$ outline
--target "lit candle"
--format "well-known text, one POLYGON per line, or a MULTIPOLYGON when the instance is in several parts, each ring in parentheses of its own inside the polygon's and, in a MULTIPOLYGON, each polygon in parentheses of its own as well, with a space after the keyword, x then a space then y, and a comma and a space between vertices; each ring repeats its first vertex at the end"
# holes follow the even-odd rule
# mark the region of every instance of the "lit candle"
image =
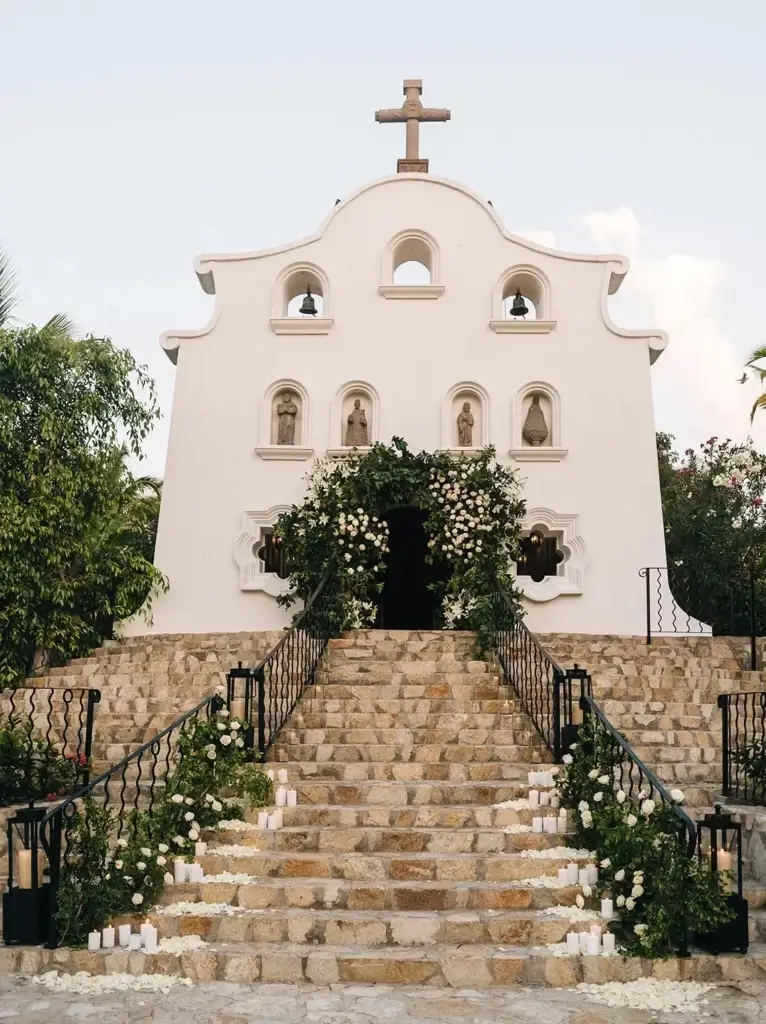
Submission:
POLYGON ((542 833, 543 829, 543 821, 542 817, 533 817, 532 822, 532 829, 533 833, 542 833))
POLYGON ((602 898, 601 903, 601 916, 606 920, 612 920, 614 912, 613 907, 613 900, 610 898, 602 898))
POLYGON ((534 789, 530 789, 528 796, 529 807, 534 808, 540 806, 540 793, 534 789))
POLYGON ((186 862, 180 859, 176 859, 174 862, 174 881, 178 884, 183 884, 186 880, 186 862))
POLYGON ((289 789, 287 792, 287 807, 297 807, 297 791, 293 789, 289 789))
POLYGON ((131 924, 122 924, 118 926, 118 930, 119 946, 128 948, 131 934, 131 924))
POLYGON ((131 951, 140 951, 142 943, 140 934, 134 933, 130 935, 128 947, 131 951))
POLYGON ((195 843, 195 857, 200 857, 205 856, 207 847, 207 843, 203 841, 199 841, 195 843))
POLYGON ((603 934, 602 943, 602 955, 607 956, 615 954, 616 950, 616 940, 614 934, 607 932, 603 934))
POLYGON ((288 781, 288 769, 280 769, 278 772, 278 780, 280 784, 286 784, 288 781))
POLYGON ((588 864, 586 867, 587 872, 588 884, 593 885, 597 884, 598 880, 598 870, 596 864, 588 864))
POLYGON ((587 947, 586 951, 588 955, 599 955, 601 948, 601 939, 600 935, 596 935, 591 933, 587 933, 587 947))
POLYGON ((287 794, 285 788, 280 786, 276 792, 276 804, 277 808, 286 806, 286 800, 287 794))
POLYGON ((114 927, 108 926, 103 929, 102 934, 102 939, 101 944, 103 948, 114 948, 115 944, 115 931, 114 927))
POLYGON ((568 876, 568 880, 570 885, 575 885, 578 881, 578 864, 575 862, 569 862, 567 866, 568 876))
POLYGON ((588 941, 591 937, 589 932, 585 931, 578 932, 580 951, 584 953, 587 952, 588 946, 588 941))
POLYGON ((546 817, 544 820, 544 831, 549 834, 555 834, 557 831, 557 825, 558 819, 555 817, 546 817))
POLYGON ((143 937, 144 952, 149 953, 156 953, 158 950, 158 933, 156 927, 149 924, 143 937))
POLYGON ((587 868, 581 868, 578 872, 578 883, 581 887, 589 884, 589 877, 588 873, 587 868))
POLYGON ((20 849, 17 853, 18 887, 21 889, 32 889, 32 850, 20 849))
POLYGON ((568 932, 566 937, 567 949, 567 954, 578 954, 580 950, 579 937, 578 932, 572 931, 568 932))
POLYGON ((539 806, 549 806, 550 802, 550 796, 549 792, 545 791, 541 791, 539 795, 539 806))
POLYGON ((727 871, 731 870, 732 862, 731 853, 724 848, 717 851, 717 868, 721 871, 727 871))
POLYGON ((101 948, 101 933, 98 931, 93 931, 88 933, 88 951, 95 951, 101 948))
POLYGON ((590 935, 596 935, 601 939, 602 931, 602 927, 598 924, 593 923, 590 927, 590 935))
POLYGON ((142 946, 146 946, 146 938, 149 931, 153 929, 153 926, 148 922, 143 922, 140 926, 139 932, 142 946))
POLYGON ((558 881, 563 885, 568 884, 568 872, 566 867, 558 869, 558 881))
POLYGON ((268 820, 269 816, 268 811, 261 811, 258 813, 257 826, 260 829, 266 829, 268 825, 268 820))

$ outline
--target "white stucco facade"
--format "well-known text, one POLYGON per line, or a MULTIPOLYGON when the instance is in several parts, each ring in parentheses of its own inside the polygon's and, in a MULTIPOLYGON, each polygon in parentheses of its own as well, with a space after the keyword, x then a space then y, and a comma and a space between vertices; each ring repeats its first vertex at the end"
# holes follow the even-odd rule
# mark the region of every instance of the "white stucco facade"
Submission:
POLYGON ((507 232, 490 204, 460 185, 425 174, 400 174, 368 185, 335 207, 316 235, 271 251, 199 257, 196 268, 202 288, 216 298, 214 316, 202 330, 167 332, 161 343, 177 367, 156 561, 171 583, 169 592, 155 602, 151 626, 139 619, 125 626, 126 633, 186 633, 269 629, 290 620, 274 601, 282 581, 265 575, 252 550, 261 528, 302 495, 310 458, 343 448, 343 423, 355 396, 362 397, 373 441, 402 436, 414 450, 456 447, 455 411, 467 397, 475 415, 474 444, 494 443, 500 461, 518 468, 529 513, 527 525, 555 534, 566 556, 557 576, 536 584, 525 578, 529 627, 536 631, 642 634, 646 617, 640 567, 666 565, 649 366, 667 343, 661 331, 623 331, 609 321, 607 295, 617 290, 629 266, 623 257, 568 254, 549 250, 507 232), (299 404, 294 446, 275 445, 275 401, 288 390, 299 404), (530 447, 521 432, 532 395, 539 395, 550 434, 543 447, 530 447), (394 264, 406 255, 431 264, 431 285, 393 285, 394 264), (324 302, 318 318, 286 317, 286 300, 304 291, 307 281, 324 302), (503 316, 503 296, 517 287, 537 305, 537 319, 510 320, 503 316))

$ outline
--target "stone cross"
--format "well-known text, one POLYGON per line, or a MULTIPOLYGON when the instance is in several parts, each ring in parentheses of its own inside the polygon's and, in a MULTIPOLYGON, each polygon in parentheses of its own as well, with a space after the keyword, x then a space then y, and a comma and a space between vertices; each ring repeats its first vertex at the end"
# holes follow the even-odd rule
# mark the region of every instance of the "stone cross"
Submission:
POLYGON ((404 80, 403 89, 405 100, 400 109, 382 109, 375 112, 375 120, 379 123, 393 123, 406 122, 406 157, 397 161, 397 173, 415 172, 428 173, 428 160, 419 157, 419 125, 420 121, 443 122, 450 120, 451 114, 450 110, 439 108, 424 108, 420 99, 422 92, 422 80, 404 80))

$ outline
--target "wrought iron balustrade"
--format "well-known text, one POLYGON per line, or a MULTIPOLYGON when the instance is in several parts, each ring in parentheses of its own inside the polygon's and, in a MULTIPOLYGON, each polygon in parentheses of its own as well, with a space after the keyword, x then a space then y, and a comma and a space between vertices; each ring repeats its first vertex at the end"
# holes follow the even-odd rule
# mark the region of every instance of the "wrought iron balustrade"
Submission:
POLYGON ((722 794, 728 798, 749 803, 766 805, 766 693, 750 691, 720 694, 718 698, 718 706, 721 711, 722 743, 722 794))
POLYGON ((0 690, 0 806, 49 798, 58 798, 89 783, 96 707, 102 695, 98 689, 59 687, 25 687, 0 690))

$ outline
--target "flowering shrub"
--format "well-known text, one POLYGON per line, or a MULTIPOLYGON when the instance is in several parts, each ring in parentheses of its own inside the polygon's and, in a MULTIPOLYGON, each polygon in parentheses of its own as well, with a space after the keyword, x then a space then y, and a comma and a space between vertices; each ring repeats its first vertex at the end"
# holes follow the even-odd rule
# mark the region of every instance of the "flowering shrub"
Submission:
POLYGON ((309 595, 329 571, 334 571, 339 591, 338 628, 357 628, 373 625, 377 613, 376 596, 382 589, 390 538, 385 513, 395 506, 413 505, 425 512, 429 562, 444 569, 432 587, 437 590, 446 628, 478 629, 481 640, 493 627, 492 597, 499 581, 513 597, 517 594, 512 576, 524 506, 515 474, 494 462, 494 449, 487 448, 474 458, 455 458, 445 453, 412 453, 403 440, 395 437, 389 445, 377 444, 367 453, 340 460, 320 459, 309 474, 307 496, 277 521, 276 534, 285 543, 290 571, 291 592, 278 600, 287 604, 309 595))
POLYGON ((82 773, 87 768, 87 760, 84 755, 72 753, 64 754, 44 739, 34 735, 31 725, 23 725, 10 718, 7 723, 0 726, 0 806, 24 802, 28 800, 55 799, 74 790, 82 773))
MULTIPOLYGON (((614 929, 628 954, 653 958, 672 955, 695 933, 708 933, 729 919, 723 882, 701 867, 696 857, 689 857, 681 832, 681 820, 671 807, 641 791, 634 800, 618 783, 624 753, 593 715, 587 715, 571 754, 566 755, 557 783, 562 803, 574 811, 575 845, 595 850, 600 860, 598 885, 584 887, 577 906, 584 906, 587 898, 611 895, 618 918, 614 929)), ((669 795, 679 806, 685 797, 679 789, 669 795)))
POLYGON ((752 784, 752 793, 753 799, 763 801, 766 797, 766 742, 757 739, 733 751, 733 761, 740 768, 743 778, 752 784))
POLYGON ((233 791, 239 798, 256 792, 263 806, 273 801, 273 783, 257 765, 245 764, 244 723, 222 708, 212 719, 191 721, 179 737, 177 751, 159 798, 151 808, 135 810, 120 823, 112 811, 87 798, 66 826, 69 844, 57 898, 57 920, 63 944, 76 945, 86 942, 88 932, 100 928, 118 915, 140 913, 154 902, 165 884, 173 881, 172 866, 174 859, 191 859, 203 829, 216 827, 218 822, 231 817, 232 805, 218 797, 222 790, 233 791), (113 837, 118 824, 121 832, 113 837))
POLYGON ((748 633, 750 628, 749 593, 751 571, 755 575, 760 633, 766 626, 766 457, 757 452, 750 441, 740 445, 713 437, 696 449, 687 449, 682 459, 672 450, 673 437, 659 433, 657 440, 670 586, 676 599, 688 613, 712 625, 716 634, 748 633))

